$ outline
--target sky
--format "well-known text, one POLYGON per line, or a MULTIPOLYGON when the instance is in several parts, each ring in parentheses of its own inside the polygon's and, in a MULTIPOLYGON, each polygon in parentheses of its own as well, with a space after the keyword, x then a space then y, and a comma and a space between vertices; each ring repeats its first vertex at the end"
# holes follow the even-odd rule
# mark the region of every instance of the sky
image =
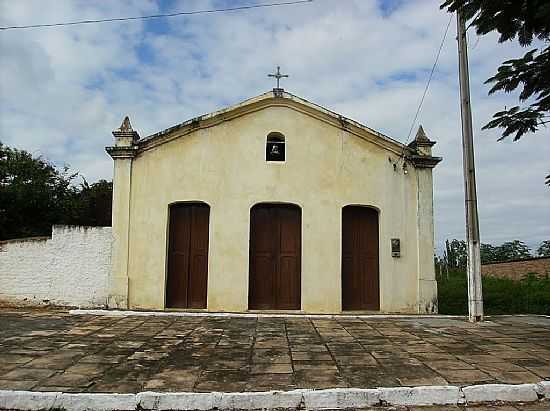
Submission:
MULTIPOLYGON (((275 84, 267 76, 278 64, 291 78, 281 80, 286 90, 353 119, 405 143, 446 26, 452 20, 431 85, 414 130, 421 123, 430 139, 437 141, 433 154, 445 158, 434 171, 435 241, 440 252, 444 239, 465 238, 460 114, 457 63, 456 26, 454 17, 438 9, 439 2, 428 0, 317 0, 306 4, 162 19, 23 30, 0 31, 0 142, 45 157, 60 166, 69 165, 91 182, 112 177, 112 161, 103 148, 113 143, 111 133, 127 114, 142 137, 199 115, 208 113, 270 90, 275 84)), ((502 61, 522 55, 526 51, 513 42, 498 44, 494 33, 480 38, 471 30, 468 34, 481 241, 494 244, 520 239, 534 249, 542 240, 550 240, 550 188, 544 185, 544 176, 550 173, 550 145, 549 130, 526 136, 517 142, 497 141, 499 130, 481 130, 495 112, 517 104, 517 93, 487 95, 489 87, 484 84, 502 61)), ((257 4, 263 1, 159 0, 80 1, 76 0, 0 0, 0 26, 47 23, 199 10, 257 4)))

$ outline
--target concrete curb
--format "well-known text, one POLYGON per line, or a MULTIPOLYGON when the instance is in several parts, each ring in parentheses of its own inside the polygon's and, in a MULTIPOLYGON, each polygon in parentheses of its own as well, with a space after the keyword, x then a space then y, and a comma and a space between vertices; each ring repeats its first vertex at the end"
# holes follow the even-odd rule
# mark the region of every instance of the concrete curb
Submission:
POLYGON ((289 391, 278 391, 231 393, 212 392, 208 393, 193 393, 189 392, 175 393, 142 392, 135 394, 121 394, 91 393, 73 394, 58 392, 40 392, 0 390, 0 409, 19 410, 27 411, 61 409, 76 411, 119 411, 152 410, 156 411, 171 410, 237 410, 280 409, 293 410, 298 408, 315 409, 327 408, 336 409, 362 408, 374 406, 413 406, 474 404, 492 402, 533 402, 544 399, 550 400, 550 381, 542 381, 537 384, 493 384, 463 387, 451 386, 432 386, 410 387, 376 388, 371 389, 345 388, 318 390, 305 389, 289 391))
POLYGON ((62 393, 58 392, 41 392, 19 391, 0 391, 0 409, 31 410, 49 410, 53 407, 57 399, 62 393))
POLYGON ((415 406, 436 405, 454 405, 461 404, 463 396, 460 387, 454 386, 422 386, 410 388, 406 387, 384 388, 379 388, 381 403, 389 405, 415 406))
POLYGON ((397 314, 379 314, 365 315, 359 314, 355 315, 349 314, 325 314, 277 313, 247 313, 192 311, 188 312, 154 311, 111 310, 103 309, 71 309, 68 314, 75 315, 88 315, 117 317, 138 316, 180 317, 205 317, 246 318, 302 318, 325 319, 352 319, 356 318, 365 319, 424 319, 428 318, 449 319, 464 319, 467 317, 459 315, 397 314))
POLYGON ((537 386, 536 390, 539 397, 544 397, 542 398, 550 399, 550 381, 541 381, 541 382, 537 384, 537 386))
POLYGON ((67 393, 61 393, 56 399, 53 408, 75 411, 86 411, 90 410, 101 411, 108 411, 112 410, 123 411, 132 411, 137 409, 136 394, 118 394, 96 393, 77 393, 73 394, 67 393))
POLYGON ((538 400, 537 388, 538 384, 521 384, 517 385, 501 384, 488 384, 484 385, 481 385, 465 387, 462 390, 467 404, 495 401, 512 402, 518 401, 525 402, 532 402, 538 400))

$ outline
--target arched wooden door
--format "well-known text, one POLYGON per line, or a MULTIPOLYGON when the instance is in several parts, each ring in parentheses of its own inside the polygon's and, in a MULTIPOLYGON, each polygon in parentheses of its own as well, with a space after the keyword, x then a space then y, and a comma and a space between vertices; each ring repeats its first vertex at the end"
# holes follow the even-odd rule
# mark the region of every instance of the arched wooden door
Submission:
POLYGON ((299 310, 301 306, 301 210, 298 206, 282 204, 257 204, 251 210, 249 269, 249 309, 278 309, 282 310, 291 309, 299 310))
POLYGON ((343 208, 342 219, 342 310, 380 310, 379 295, 379 245, 378 212, 371 208, 356 206, 347 206, 343 208))
POLYGON ((209 222, 209 205, 202 203, 183 203, 170 206, 168 265, 166 288, 166 308, 206 308, 207 300, 208 256, 209 222))

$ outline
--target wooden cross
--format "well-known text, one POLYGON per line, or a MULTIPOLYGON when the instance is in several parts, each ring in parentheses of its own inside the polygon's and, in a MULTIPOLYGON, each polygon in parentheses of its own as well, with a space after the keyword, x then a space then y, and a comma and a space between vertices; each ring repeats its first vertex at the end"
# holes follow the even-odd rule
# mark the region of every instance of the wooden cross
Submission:
POLYGON ((290 75, 282 74, 280 72, 280 66, 277 66, 277 72, 274 74, 268 74, 268 77, 272 77, 276 78, 277 84, 277 89, 281 88, 280 87, 280 79, 283 78, 288 78, 289 76, 290 75))

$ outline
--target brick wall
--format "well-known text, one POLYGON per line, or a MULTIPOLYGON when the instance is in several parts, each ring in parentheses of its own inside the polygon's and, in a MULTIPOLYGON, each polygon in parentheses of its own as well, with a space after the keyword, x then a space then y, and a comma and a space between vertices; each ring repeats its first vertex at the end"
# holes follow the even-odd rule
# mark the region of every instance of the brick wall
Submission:
POLYGON ((542 257, 538 258, 535 258, 524 260, 487 264, 482 265, 482 275, 503 278, 507 278, 515 280, 519 280, 526 276, 529 273, 536 273, 538 277, 550 277, 550 257, 542 257))
POLYGON ((112 236, 111 227, 53 226, 52 237, 39 237, 16 240, 0 241, 0 301, 36 304, 49 304, 88 307, 101 307, 106 305, 108 290, 108 283, 111 267, 111 248, 112 236))

